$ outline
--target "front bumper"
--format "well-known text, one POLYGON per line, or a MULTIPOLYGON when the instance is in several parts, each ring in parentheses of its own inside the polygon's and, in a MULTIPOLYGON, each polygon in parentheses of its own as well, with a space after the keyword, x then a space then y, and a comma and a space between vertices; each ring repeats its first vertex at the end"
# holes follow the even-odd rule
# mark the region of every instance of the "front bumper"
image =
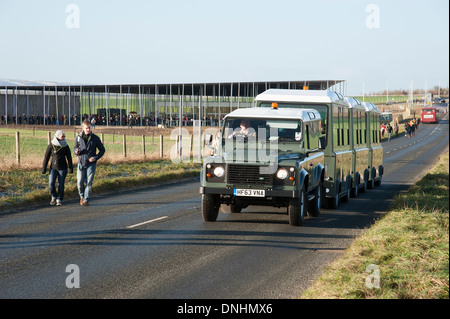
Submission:
MULTIPOLYGON (((279 190, 265 189, 265 198, 298 198, 299 196, 299 192, 295 191, 285 190, 279 190)), ((208 187, 200 186, 200 194, 214 194, 219 195, 234 196, 234 188, 220 188, 208 187)), ((247 197, 238 197, 244 199, 247 197)))

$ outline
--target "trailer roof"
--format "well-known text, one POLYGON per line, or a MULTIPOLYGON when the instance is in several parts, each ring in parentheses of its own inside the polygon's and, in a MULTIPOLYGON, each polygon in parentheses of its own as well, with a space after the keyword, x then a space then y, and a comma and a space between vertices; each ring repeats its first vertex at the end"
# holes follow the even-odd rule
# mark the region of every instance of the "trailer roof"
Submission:
POLYGON ((225 118, 231 117, 232 118, 236 117, 239 118, 252 118, 256 119, 259 118, 282 119, 294 119, 306 121, 317 120, 321 120, 320 114, 317 110, 313 109, 283 108, 276 109, 270 108, 266 108, 256 107, 254 108, 244 108, 238 109, 232 112, 225 116, 225 118))
POLYGON ((371 103, 367 102, 362 102, 362 103, 365 108, 365 110, 370 112, 377 113, 381 113, 377 106, 371 103))
POLYGON ((270 89, 258 95, 255 99, 257 101, 289 102, 317 103, 324 103, 343 102, 344 98, 341 94, 333 91, 327 90, 294 90, 274 89, 270 89))
POLYGON ((345 80, 310 80, 283 81, 225 82, 185 83, 163 83, 119 84, 101 84, 97 85, 91 84, 78 84, 43 82, 21 81, 9 81, 0 79, 0 89, 36 90, 41 92, 44 87, 47 91, 65 91, 70 88, 72 92, 80 92, 105 93, 157 94, 166 95, 174 94, 189 95, 199 95, 216 96, 253 97, 269 89, 273 88, 291 90, 295 90, 302 89, 305 85, 311 90, 323 90, 342 85, 345 80))
POLYGON ((361 101, 353 97, 345 97, 345 101, 349 104, 350 108, 357 108, 363 110, 365 110, 365 108, 361 101))

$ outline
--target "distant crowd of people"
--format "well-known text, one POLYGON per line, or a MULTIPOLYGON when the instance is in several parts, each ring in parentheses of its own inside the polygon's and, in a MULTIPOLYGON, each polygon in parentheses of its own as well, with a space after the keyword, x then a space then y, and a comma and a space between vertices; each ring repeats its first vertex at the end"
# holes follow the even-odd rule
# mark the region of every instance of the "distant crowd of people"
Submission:
MULTIPOLYGON (((390 141, 392 136, 394 136, 398 138, 399 132, 399 126, 397 122, 395 122, 393 127, 392 127, 389 122, 386 126, 385 123, 382 123, 380 129, 381 133, 381 137, 384 138, 385 134, 387 135, 388 141, 390 141)), ((419 127, 420 119, 412 119, 404 123, 405 135, 409 138, 413 137, 415 136, 415 132, 418 128, 419 127)))
POLYGON ((28 116, 25 114, 19 115, 18 114, 17 119, 15 115, 5 117, 4 115, 0 115, 0 124, 16 124, 23 125, 21 124, 28 125, 80 125, 82 121, 81 117, 76 114, 71 116, 70 119, 65 115, 63 115, 59 118, 53 114, 43 116, 41 115, 35 115, 35 114, 28 116))
POLYGON ((416 130, 418 130, 420 119, 416 120, 417 119, 412 119, 408 122, 405 122, 405 136, 408 136, 408 138, 414 137, 415 135, 416 130))
MULTIPOLYGON (((47 125, 81 125, 82 122, 87 119, 93 126, 98 125, 123 126, 156 126, 160 125, 171 126, 179 126, 179 119, 178 115, 172 116, 164 115, 156 117, 153 115, 144 116, 142 117, 138 114, 132 114, 124 115, 114 114, 108 117, 104 115, 92 115, 84 114, 82 117, 77 114, 72 115, 70 118, 64 114, 59 117, 53 114, 43 116, 34 114, 29 116, 18 114, 17 120, 15 115, 11 116, 9 114, 6 119, 5 115, 0 115, 0 125, 4 124, 47 125)), ((211 117, 204 117, 202 123, 203 126, 215 126, 219 122, 211 117)), ((183 126, 191 126, 194 124, 194 120, 189 116, 183 116, 181 120, 183 126)))

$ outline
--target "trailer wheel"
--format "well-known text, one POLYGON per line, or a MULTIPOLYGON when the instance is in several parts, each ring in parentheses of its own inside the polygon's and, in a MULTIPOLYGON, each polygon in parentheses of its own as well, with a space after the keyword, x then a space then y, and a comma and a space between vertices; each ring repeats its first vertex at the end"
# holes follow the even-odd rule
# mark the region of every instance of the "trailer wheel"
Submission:
POLYGON ((351 194, 351 190, 352 180, 350 179, 346 184, 347 188, 346 193, 342 198, 342 202, 348 202, 350 198, 351 194))
POLYGON ((310 216, 314 217, 318 217, 320 214, 320 210, 322 205, 323 197, 323 188, 322 183, 320 180, 319 184, 314 191, 315 192, 314 197, 314 199, 310 202, 312 203, 308 203, 308 212, 310 216))
POLYGON ((374 182, 375 186, 381 186, 381 182, 382 178, 380 175, 379 179, 374 182))
POLYGON ((362 188, 358 191, 360 192, 361 192, 361 193, 366 191, 367 187, 367 182, 365 179, 363 182, 363 186, 360 187, 362 188))
POLYGON ((375 183, 376 171, 374 167, 372 169, 370 180, 368 181, 367 188, 370 189, 374 189, 375 185, 375 183))
POLYGON ((340 183, 338 183, 337 185, 336 183, 335 193, 334 197, 330 198, 326 198, 327 208, 333 209, 337 209, 339 206, 339 193, 341 188, 340 187, 340 183))
POLYGON ((218 195, 208 194, 202 194, 202 199, 201 206, 202 214, 204 221, 216 221, 218 214, 219 210, 218 195))
POLYGON ((383 170, 383 166, 380 165, 379 170, 379 179, 375 181, 375 185, 377 186, 381 186, 381 184, 384 168, 383 170))
POLYGON ((358 195, 360 184, 360 182, 359 177, 356 181, 356 183, 355 188, 352 188, 351 191, 351 196, 352 198, 356 198, 358 195))

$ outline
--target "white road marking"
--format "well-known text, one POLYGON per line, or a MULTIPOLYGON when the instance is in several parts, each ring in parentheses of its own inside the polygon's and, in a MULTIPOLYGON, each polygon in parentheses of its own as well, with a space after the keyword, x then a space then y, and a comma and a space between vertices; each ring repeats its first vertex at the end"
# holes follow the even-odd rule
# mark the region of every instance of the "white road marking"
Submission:
POLYGON ((157 218, 143 222, 133 225, 125 227, 129 229, 132 228, 136 228, 134 227, 142 226, 142 225, 154 222, 168 218, 168 216, 164 216, 157 218))

